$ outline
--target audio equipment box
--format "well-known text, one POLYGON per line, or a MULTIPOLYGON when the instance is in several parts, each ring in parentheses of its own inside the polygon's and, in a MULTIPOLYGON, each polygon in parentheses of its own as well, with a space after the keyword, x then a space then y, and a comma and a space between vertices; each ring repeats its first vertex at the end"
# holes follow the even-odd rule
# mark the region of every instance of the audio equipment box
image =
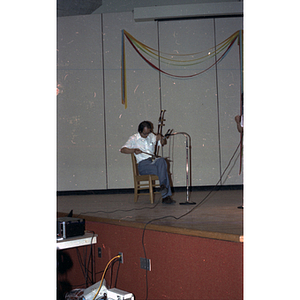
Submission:
POLYGON ((57 218, 57 239, 64 239, 72 237, 84 235, 85 231, 85 219, 69 217, 59 217, 61 218, 57 218))

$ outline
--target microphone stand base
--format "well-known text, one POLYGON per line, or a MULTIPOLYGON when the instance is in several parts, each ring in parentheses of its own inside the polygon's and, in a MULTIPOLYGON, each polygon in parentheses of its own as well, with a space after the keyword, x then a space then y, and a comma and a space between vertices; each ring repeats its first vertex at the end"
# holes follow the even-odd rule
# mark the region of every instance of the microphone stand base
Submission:
POLYGON ((193 205, 197 204, 194 202, 185 201, 187 202, 182 202, 178 204, 182 205, 193 205))

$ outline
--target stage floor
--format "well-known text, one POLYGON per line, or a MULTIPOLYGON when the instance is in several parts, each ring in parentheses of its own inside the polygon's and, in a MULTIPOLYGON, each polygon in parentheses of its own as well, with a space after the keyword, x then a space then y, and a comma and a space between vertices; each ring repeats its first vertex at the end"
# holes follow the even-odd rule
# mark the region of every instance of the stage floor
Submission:
POLYGON ((174 193, 172 198, 177 202, 172 205, 162 204, 160 194, 155 194, 155 204, 150 204, 149 196, 143 195, 139 196, 138 202, 134 204, 133 193, 118 194, 67 195, 57 197, 57 208, 58 216, 65 216, 73 209, 73 217, 80 217, 90 221, 95 221, 140 228, 144 228, 147 222, 152 221, 147 225, 147 229, 216 239, 225 240, 236 242, 243 242, 243 209, 238 209, 243 203, 243 190, 220 190, 218 191, 191 191, 189 197, 189 201, 197 203, 194 205, 180 205, 180 203, 185 203, 187 199, 187 192, 178 192, 174 193))

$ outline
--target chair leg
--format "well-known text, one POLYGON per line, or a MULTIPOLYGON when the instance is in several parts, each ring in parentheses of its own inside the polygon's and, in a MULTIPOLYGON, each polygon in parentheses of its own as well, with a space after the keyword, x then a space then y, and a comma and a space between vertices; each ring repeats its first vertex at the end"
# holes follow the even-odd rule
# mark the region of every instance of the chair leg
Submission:
POLYGON ((150 201, 152 205, 154 203, 153 196, 153 187, 152 183, 153 183, 151 178, 149 175, 149 187, 150 201))
POLYGON ((134 202, 137 202, 138 198, 138 194, 137 183, 135 183, 134 186, 134 202))

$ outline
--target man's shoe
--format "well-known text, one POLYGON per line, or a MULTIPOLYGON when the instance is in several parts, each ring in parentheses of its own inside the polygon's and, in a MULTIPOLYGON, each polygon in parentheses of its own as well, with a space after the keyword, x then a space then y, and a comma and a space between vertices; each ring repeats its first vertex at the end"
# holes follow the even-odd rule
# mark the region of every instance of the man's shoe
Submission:
POLYGON ((162 199, 162 203, 169 204, 173 204, 177 202, 174 200, 169 196, 166 197, 162 199))

